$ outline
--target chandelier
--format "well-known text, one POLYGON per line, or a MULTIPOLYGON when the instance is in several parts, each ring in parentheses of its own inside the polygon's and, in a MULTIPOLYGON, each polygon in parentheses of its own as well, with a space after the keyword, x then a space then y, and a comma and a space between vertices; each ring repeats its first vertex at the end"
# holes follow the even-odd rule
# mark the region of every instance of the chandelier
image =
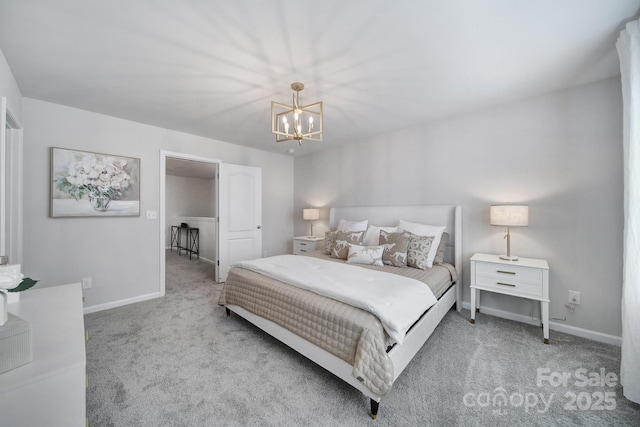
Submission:
POLYGON ((322 102, 318 102, 305 106, 301 106, 299 102, 299 92, 304 89, 304 84, 297 82, 291 84, 292 91, 294 90, 292 106, 272 101, 271 108, 272 133, 276 134, 276 142, 295 140, 301 145, 302 140, 322 141, 323 123, 323 109, 322 102))

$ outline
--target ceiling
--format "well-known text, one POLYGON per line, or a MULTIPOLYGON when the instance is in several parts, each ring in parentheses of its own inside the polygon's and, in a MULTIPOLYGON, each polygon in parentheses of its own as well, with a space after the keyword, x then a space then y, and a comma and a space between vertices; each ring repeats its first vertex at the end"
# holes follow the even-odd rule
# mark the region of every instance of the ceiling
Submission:
POLYGON ((0 5, 0 46, 24 96, 283 154, 294 148, 296 156, 343 145, 382 133, 618 75, 620 70, 614 44, 625 22, 639 15, 640 0, 350 0, 233 0, 121 0, 99 1, 75 0, 1 0, 0 5), (301 104, 324 101, 324 142, 304 142, 300 148, 294 141, 277 144, 270 130, 270 101, 291 102, 290 84, 296 80, 306 84, 300 95, 301 104))
POLYGON ((165 170, 167 175, 178 176, 211 180, 215 179, 217 168, 216 164, 190 160, 167 157, 165 164, 165 170))

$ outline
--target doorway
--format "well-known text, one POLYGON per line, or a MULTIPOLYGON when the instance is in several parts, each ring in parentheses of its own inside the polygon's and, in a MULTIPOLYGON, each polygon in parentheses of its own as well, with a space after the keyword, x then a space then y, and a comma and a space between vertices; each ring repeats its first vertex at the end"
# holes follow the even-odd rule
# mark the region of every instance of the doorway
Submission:
POLYGON ((0 127, 1 131, 0 138, 0 255, 6 255, 10 264, 22 264, 22 194, 23 190, 22 177, 23 158, 22 130, 7 108, 7 99, 2 96, 0 108, 0 127))
POLYGON ((170 246, 171 240, 167 241, 167 236, 171 237, 167 215, 166 196, 167 182, 167 164, 179 161, 198 162, 216 166, 215 193, 215 281, 224 282, 231 266, 238 261, 262 257, 262 172, 260 167, 226 164, 217 159, 165 151, 160 151, 160 211, 159 215, 160 245, 160 296, 164 296, 166 289, 166 267, 165 252, 170 246))
POLYGON ((160 244, 160 295, 164 297, 166 289, 166 250, 171 247, 171 225, 179 226, 186 222, 191 228, 198 228, 198 256, 203 262, 217 263, 218 173, 220 161, 216 159, 173 152, 161 151, 160 168, 160 210, 159 214, 160 244))

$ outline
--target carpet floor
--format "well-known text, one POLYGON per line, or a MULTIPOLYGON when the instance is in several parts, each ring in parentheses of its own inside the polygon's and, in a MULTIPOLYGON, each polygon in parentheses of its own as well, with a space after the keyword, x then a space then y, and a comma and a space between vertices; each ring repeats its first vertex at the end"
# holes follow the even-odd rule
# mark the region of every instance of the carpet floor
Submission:
POLYGON ((310 426, 517 426, 628 426, 640 426, 640 406, 624 398, 619 382, 620 348, 552 331, 550 345, 543 345, 540 328, 478 313, 475 326, 468 323, 469 311, 449 312, 423 348, 396 381, 391 391, 381 402, 378 420, 369 418, 369 399, 337 378, 236 315, 228 318, 216 302, 222 286, 213 282, 213 265, 167 252, 166 297, 85 315, 85 325, 90 338, 87 344, 87 414, 90 426, 233 426, 237 425, 310 426))

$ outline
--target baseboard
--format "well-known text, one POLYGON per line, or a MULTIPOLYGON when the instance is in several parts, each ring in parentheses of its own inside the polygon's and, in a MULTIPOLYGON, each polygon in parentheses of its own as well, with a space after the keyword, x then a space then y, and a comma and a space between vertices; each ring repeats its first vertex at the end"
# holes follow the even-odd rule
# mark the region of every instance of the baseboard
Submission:
POLYGON ((149 300, 161 297, 160 292, 156 292, 127 299, 96 305, 85 307, 83 311, 85 315, 88 314, 97 312, 126 305, 130 304, 149 300))
MULTIPOLYGON (((533 319, 529 316, 519 314, 488 307, 482 306, 480 308, 482 313, 494 316, 516 321, 540 327, 542 324, 540 318, 533 318, 533 319)), ((464 309, 470 310, 471 308, 469 302, 463 301, 462 305, 464 309)))
POLYGON ((207 263, 214 264, 215 266, 215 261, 213 261, 209 259, 202 257, 200 257, 200 260, 207 263))
MULTIPOLYGON (((88 314, 122 306, 126 305, 158 298, 164 296, 158 292, 154 292, 156 293, 147 294, 131 298, 116 301, 98 305, 88 306, 84 308, 84 314, 88 314)), ((215 265, 215 262, 206 258, 200 257, 201 261, 215 265)))
MULTIPOLYGON (((549 321, 549 329, 588 339, 618 346, 621 346, 621 337, 606 334, 590 330, 549 321)), ((541 319, 533 319, 529 316, 519 314, 488 307, 481 306, 480 310, 482 313, 520 322, 540 327, 541 323, 541 319)), ((469 302, 463 301, 462 306, 467 310, 471 309, 469 302)))
MULTIPOLYGON (((216 262, 207 258, 200 256, 200 258, 199 259, 205 262, 216 265, 216 262)), ((166 251, 170 251, 171 249, 168 245, 165 249, 166 251)))
POLYGON ((555 322, 549 322, 550 329, 561 332, 573 335, 578 336, 596 341, 618 346, 621 346, 622 342, 622 338, 617 336, 602 333, 555 322))

